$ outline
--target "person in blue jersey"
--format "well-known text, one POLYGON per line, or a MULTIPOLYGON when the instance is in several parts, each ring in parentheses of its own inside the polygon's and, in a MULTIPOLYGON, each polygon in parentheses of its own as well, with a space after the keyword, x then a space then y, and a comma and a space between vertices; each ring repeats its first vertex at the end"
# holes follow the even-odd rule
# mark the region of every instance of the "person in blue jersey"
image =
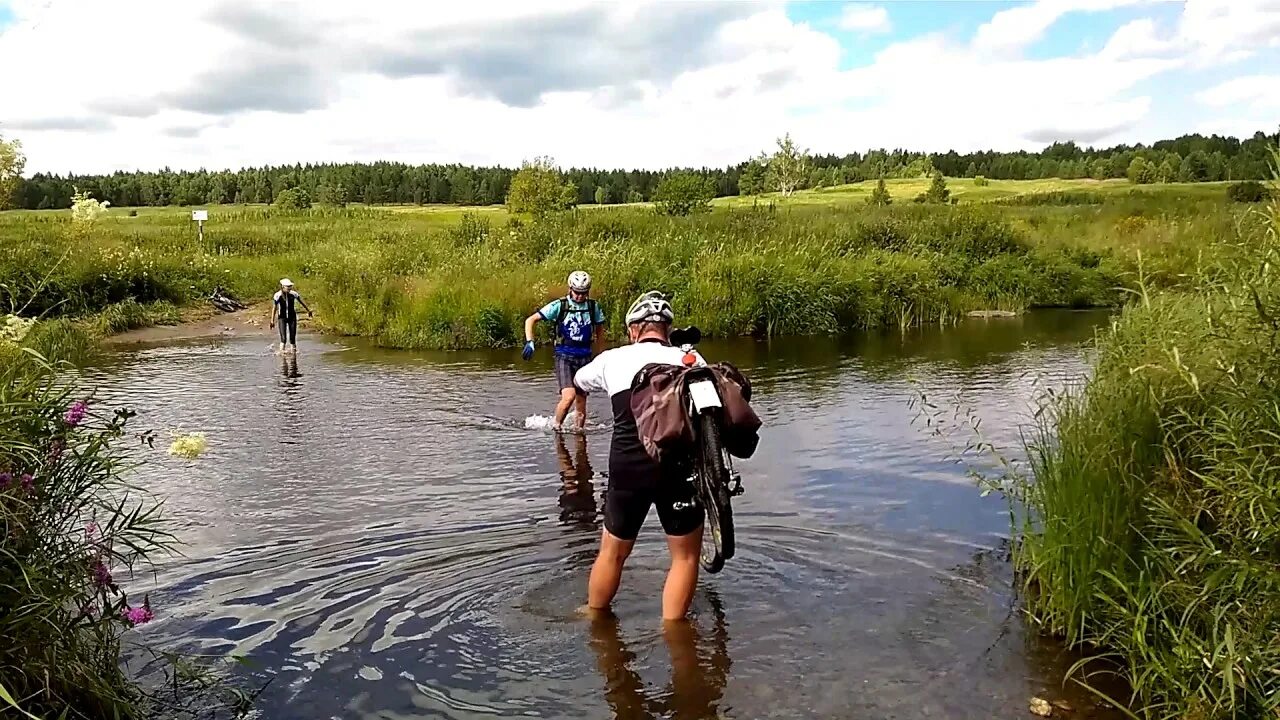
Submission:
POLYGON ((310 317, 313 313, 295 289, 291 280, 285 278, 280 281, 281 288, 273 297, 273 305, 270 324, 273 329, 278 321, 280 326, 279 331, 282 353, 291 348, 296 352, 297 316, 296 304, 301 304, 310 317))
POLYGON ((586 418, 586 394, 576 389, 573 380, 575 373, 592 360, 594 343, 605 331, 605 317, 597 302, 590 298, 591 278, 586 272, 578 270, 568 276, 568 295, 550 302, 526 319, 525 326, 526 341, 522 355, 527 362, 534 354, 534 329, 539 320, 553 324, 555 341, 554 352, 555 373, 560 393, 560 399, 555 410, 554 429, 560 431, 570 409, 577 405, 576 431, 584 430, 586 418))

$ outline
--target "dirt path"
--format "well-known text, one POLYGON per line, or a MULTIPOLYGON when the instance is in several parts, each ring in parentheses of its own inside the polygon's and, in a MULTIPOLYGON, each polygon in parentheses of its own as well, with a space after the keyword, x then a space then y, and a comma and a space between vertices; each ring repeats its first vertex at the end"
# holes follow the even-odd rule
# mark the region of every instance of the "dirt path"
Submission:
POLYGON ((269 327, 264 303, 250 305, 247 309, 231 313, 223 313, 209 306, 189 310, 183 313, 184 320, 179 325, 155 326, 134 329, 110 336, 104 339, 107 344, 118 345, 150 344, 211 337, 226 337, 261 336, 265 338, 275 338, 275 334, 269 327))

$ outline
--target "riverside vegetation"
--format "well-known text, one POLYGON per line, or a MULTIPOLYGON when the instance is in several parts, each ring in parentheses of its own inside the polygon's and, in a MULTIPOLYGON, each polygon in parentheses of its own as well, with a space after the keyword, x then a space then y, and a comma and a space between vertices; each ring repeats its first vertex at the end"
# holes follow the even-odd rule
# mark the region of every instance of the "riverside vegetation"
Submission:
MULTIPOLYGON (((1089 655, 1072 669, 1073 678, 1093 688, 1102 673, 1119 673, 1132 687, 1132 698, 1116 698, 1137 716, 1163 720, 1260 719, 1280 717, 1280 424, 1280 277, 1280 195, 1237 218, 1232 228, 1200 251, 1175 291, 1159 292, 1160 280, 1139 275, 1132 301, 1098 338, 1095 372, 1080 388, 1048 397, 1027 442, 1029 469, 1005 463, 1006 475, 986 480, 1013 501, 1016 542, 1014 556, 1029 617, 1046 632, 1059 636, 1089 655)), ((969 449, 994 450, 980 441, 969 449)))
POLYGON ((782 204, 720 200, 712 212, 686 217, 661 216, 648 207, 578 210, 532 218, 491 210, 318 207, 302 210, 249 206, 214 209, 201 242, 184 210, 112 208, 90 223, 75 223, 67 212, 0 213, 6 253, 0 261, 0 306, 21 307, 25 316, 92 319, 79 325, 105 333, 178 318, 180 306, 198 301, 219 285, 244 298, 263 298, 283 275, 297 279, 317 306, 319 326, 334 333, 367 336, 388 347, 447 348, 513 345, 527 312, 558 293, 571 268, 589 267, 615 332, 630 298, 652 286, 671 291, 680 314, 716 335, 820 334, 951 321, 972 309, 1116 305, 1123 297, 1118 288, 1133 285, 1140 254, 1151 282, 1161 287, 1182 286, 1222 238, 1230 237, 1248 205, 1227 202, 1222 185, 1171 185, 1140 191, 1120 182, 1033 183, 1018 193, 1015 181, 948 181, 956 206, 911 203, 929 181, 890 181, 892 206, 869 205, 871 184, 796 194, 782 204))

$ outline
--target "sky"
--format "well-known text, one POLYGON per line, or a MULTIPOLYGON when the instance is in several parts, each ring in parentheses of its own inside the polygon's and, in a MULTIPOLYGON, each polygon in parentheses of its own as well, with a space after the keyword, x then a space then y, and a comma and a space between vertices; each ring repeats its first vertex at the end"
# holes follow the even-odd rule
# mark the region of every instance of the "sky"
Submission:
POLYGON ((928 151, 1033 150, 1064 139, 1087 145, 1146 142, 1192 132, 1246 135, 1280 128, 1280 0, 1034 0, 1026 2, 824 2, 652 0, 540 0, 437 2, 382 0, 0 0, 0 67, 6 70, 0 101, 0 135, 22 141, 28 173, 243 167, 287 163, 391 160, 515 166, 536 156, 550 156, 563 166, 644 168, 729 165, 764 152, 785 132, 811 152, 841 154, 881 147, 928 151))

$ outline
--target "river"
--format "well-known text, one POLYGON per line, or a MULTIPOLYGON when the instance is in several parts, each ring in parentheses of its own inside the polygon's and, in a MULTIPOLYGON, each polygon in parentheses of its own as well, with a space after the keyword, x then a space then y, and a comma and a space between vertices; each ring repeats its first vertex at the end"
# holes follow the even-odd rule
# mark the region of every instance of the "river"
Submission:
POLYGON ((163 498, 184 550, 128 584, 131 591, 150 590, 158 621, 139 630, 145 643, 248 657, 247 682, 272 681, 258 700, 262 718, 546 717, 551 718, 1024 718, 1032 695, 1067 702, 1084 716, 1101 717, 1085 693, 1061 682, 1071 658, 1027 629, 1016 610, 1007 558, 1008 512, 1001 497, 981 497, 964 468, 947 457, 953 443, 931 436, 909 404, 917 380, 948 418, 953 400, 979 414, 987 438, 1015 453, 1035 394, 1079 379, 1089 366, 1085 345, 1106 314, 1044 311, 1013 319, 970 320, 957 327, 848 337, 706 342, 704 356, 732 361, 751 377, 764 427, 757 456, 739 465, 748 492, 734 501, 739 552, 717 576, 702 576, 688 633, 663 635, 659 619, 666 550, 657 518, 649 515, 615 606, 619 622, 590 624, 578 614, 600 529, 609 432, 606 401, 592 397, 587 437, 560 438, 526 427, 526 417, 549 413, 555 392, 547 349, 525 364, 514 351, 438 353, 388 351, 351 340, 306 336, 293 363, 270 352, 270 337, 206 340, 124 350, 90 371, 99 399, 137 409, 136 430, 154 428, 161 436, 136 481, 163 498), (195 461, 168 457, 166 433, 180 429, 206 432, 210 450, 195 461))

